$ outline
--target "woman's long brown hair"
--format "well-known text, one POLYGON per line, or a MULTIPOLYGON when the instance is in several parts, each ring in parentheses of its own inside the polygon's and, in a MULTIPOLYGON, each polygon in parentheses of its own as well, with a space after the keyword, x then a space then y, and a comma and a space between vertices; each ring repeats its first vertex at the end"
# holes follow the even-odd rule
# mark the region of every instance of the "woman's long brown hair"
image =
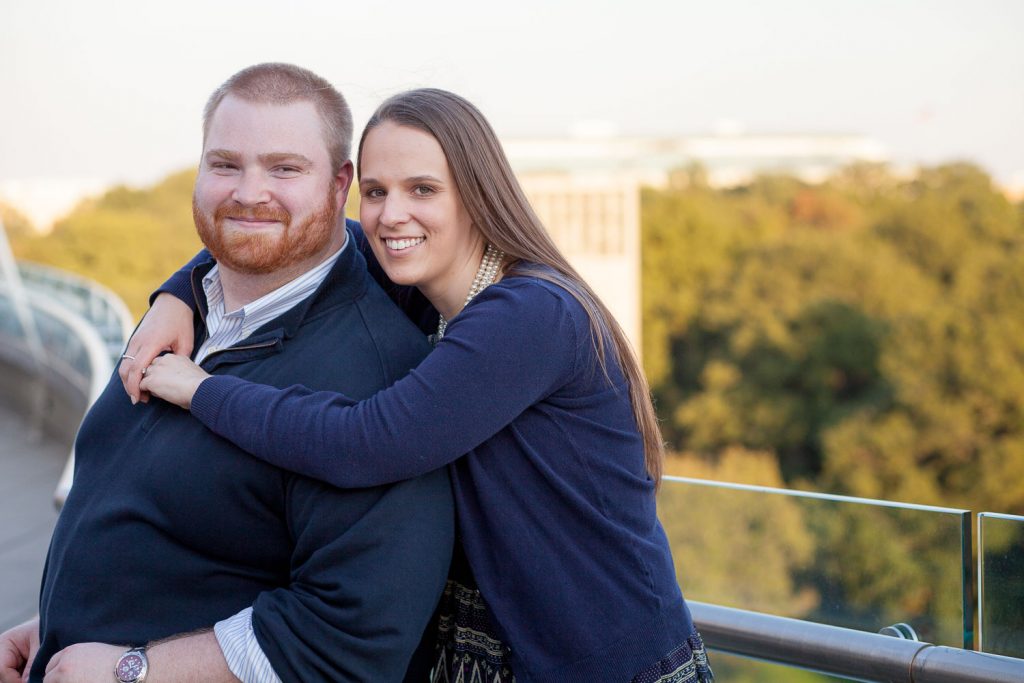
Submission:
POLYGON ((649 386, 637 359, 620 326, 601 301, 561 253, 536 215, 516 179, 495 133, 481 113, 464 98, 444 90, 427 88, 408 91, 389 98, 374 113, 361 135, 359 160, 368 132, 385 121, 422 130, 437 140, 445 155, 461 198, 473 222, 489 243, 502 250, 511 260, 506 272, 529 275, 555 283, 569 292, 586 311, 598 360, 606 376, 608 346, 626 379, 636 424, 644 444, 646 469, 657 487, 660 483, 664 457, 664 446, 651 400, 649 386))

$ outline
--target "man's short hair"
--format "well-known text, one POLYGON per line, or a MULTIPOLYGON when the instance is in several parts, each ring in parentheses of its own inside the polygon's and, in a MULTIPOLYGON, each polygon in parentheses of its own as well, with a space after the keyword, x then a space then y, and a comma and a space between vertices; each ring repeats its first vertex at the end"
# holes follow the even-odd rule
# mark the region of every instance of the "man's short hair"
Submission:
POLYGON ((246 68, 233 75, 212 93, 204 108, 203 119, 204 145, 215 110, 229 93, 247 102, 284 105, 307 100, 314 104, 320 116, 332 166, 332 173, 337 173, 350 156, 353 133, 352 115, 346 100, 327 80, 304 68, 284 63, 263 63, 246 68))

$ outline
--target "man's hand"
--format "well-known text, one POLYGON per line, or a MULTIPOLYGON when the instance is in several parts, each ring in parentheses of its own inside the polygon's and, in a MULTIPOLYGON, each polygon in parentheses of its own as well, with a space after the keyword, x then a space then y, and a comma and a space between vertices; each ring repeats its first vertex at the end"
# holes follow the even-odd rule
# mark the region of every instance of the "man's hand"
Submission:
POLYGON ((128 648, 124 646, 111 645, 99 643, 79 643, 68 647, 56 653, 47 664, 44 683, 100 683, 114 680, 114 670, 120 657, 128 648))
POLYGON ((139 401, 148 402, 149 393, 141 388, 142 373, 161 352, 168 351, 187 357, 191 355, 194 342, 193 313, 190 307, 172 295, 163 292, 157 298, 128 343, 118 369, 118 374, 133 404, 139 401))
POLYGON ((39 619, 37 617, 18 626, 12 628, 0 635, 0 683, 22 683, 28 680, 29 672, 39 646, 39 619))
POLYGON ((152 363, 145 371, 145 375, 140 386, 145 391, 187 410, 189 409, 193 397, 201 382, 210 376, 186 356, 167 354, 154 359, 152 363))
MULTIPOLYGON (((146 680, 155 683, 241 683, 229 670, 213 630, 173 637, 172 639, 149 645, 147 652, 150 667, 146 680)), ((44 683, 107 683, 115 680, 114 670, 120 657, 129 649, 126 645, 119 646, 93 642, 72 645, 55 654, 47 665, 44 683)))

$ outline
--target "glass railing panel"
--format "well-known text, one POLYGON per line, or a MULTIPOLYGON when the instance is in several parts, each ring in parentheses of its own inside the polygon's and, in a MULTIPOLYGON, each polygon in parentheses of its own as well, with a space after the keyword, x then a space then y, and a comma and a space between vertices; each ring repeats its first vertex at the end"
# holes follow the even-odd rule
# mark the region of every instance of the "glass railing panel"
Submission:
POLYGON ((922 641, 956 647, 973 647, 974 608, 971 599, 971 528, 968 511, 671 477, 666 477, 659 496, 659 514, 672 548, 681 589, 689 599, 871 632, 903 623, 922 641))
POLYGON ((134 319, 121 299, 109 289, 96 282, 68 272, 40 264, 22 262, 17 265, 25 287, 60 301, 62 306, 77 313, 97 328, 107 342, 120 349, 134 325, 134 319))
MULTIPOLYGON (((93 371, 87 347, 73 329, 69 328, 67 323, 47 312, 34 307, 31 314, 42 352, 47 356, 50 365, 59 365, 65 367, 75 376, 88 378, 93 371)), ((10 298, 0 293, 0 334, 17 343, 27 343, 25 331, 20 322, 10 298)))
POLYGON ((1 333, 13 338, 22 338, 24 334, 12 302, 6 295, 0 293, 0 333, 1 333))
POLYGON ((728 654, 712 649, 709 653, 709 663, 715 675, 715 680, 730 683, 832 683, 851 680, 781 665, 728 654))
POLYGON ((1020 658, 1024 658, 1024 517, 986 512, 978 514, 979 649, 986 652, 1020 658))
POLYGON ((41 342, 52 364, 61 362, 73 370, 75 374, 84 377, 89 377, 92 371, 88 350, 85 344, 64 321, 58 319, 43 311, 34 310, 36 324, 41 342))

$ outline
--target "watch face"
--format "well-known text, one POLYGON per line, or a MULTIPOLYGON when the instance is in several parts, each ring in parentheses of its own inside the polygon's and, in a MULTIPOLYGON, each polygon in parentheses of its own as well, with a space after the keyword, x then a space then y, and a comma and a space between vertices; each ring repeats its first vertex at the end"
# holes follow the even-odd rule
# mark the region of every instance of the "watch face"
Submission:
POLYGON ((138 679, 142 674, 145 668, 145 663, 141 655, 134 653, 123 655, 119 661, 115 670, 116 678, 123 683, 132 683, 138 679))

